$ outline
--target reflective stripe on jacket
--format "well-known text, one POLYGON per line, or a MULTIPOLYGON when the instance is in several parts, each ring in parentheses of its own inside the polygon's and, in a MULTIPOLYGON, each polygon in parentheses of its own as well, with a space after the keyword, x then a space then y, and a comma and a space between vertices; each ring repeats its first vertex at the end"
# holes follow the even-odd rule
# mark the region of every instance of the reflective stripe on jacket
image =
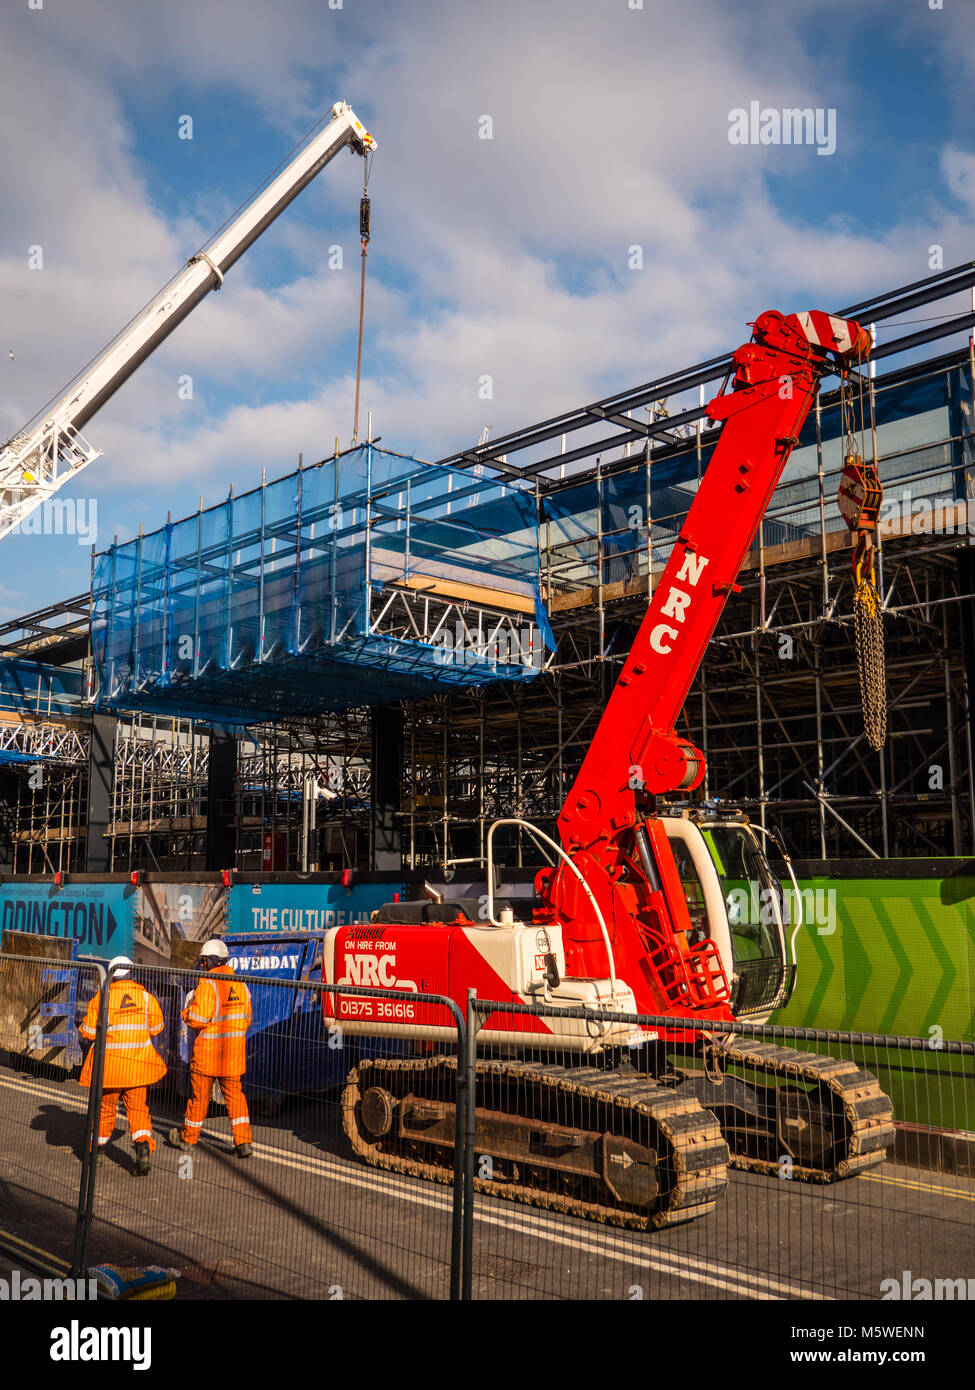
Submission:
POLYGON ((246 1034, 252 1019, 251 995, 246 985, 237 980, 233 968, 227 964, 214 968, 200 981, 182 1011, 183 1021, 197 1031, 191 1065, 193 1069, 210 1076, 238 1076, 244 1074, 246 1034))
MULTIPOLYGON (((147 1086, 161 1079, 167 1072, 166 1065, 150 1040, 163 1031, 164 1021, 159 1001, 142 986, 129 979, 116 979, 110 985, 103 1085, 108 1090, 147 1086)), ((102 990, 90 1002, 79 1031, 84 1038, 93 1041, 96 1035, 102 990)), ((81 1086, 90 1087, 95 1047, 88 1052, 79 1080, 81 1086)))

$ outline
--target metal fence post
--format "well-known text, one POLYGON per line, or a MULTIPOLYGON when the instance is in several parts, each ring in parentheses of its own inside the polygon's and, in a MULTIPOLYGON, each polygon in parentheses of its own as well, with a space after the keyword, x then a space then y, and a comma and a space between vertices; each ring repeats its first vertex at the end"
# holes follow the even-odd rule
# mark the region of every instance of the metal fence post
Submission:
POLYGON ((452 1200, 450 1275, 450 1301, 460 1301, 462 1297, 462 1272, 464 1217, 464 1165, 466 1150, 466 1129, 468 1076, 467 1071, 467 1031, 457 1016, 457 1059, 455 1106, 454 1174, 452 1200))
POLYGON ((92 1070, 80 1182, 71 1273, 75 1279, 85 1278, 88 1266, 90 1234, 93 1212, 98 1146, 98 1121, 102 1100, 105 1050, 109 1016, 108 997, 111 981, 103 966, 95 965, 100 977, 98 1017, 92 1057, 92 1070))
POLYGON ((463 1240, 462 1263, 463 1272, 462 1301, 471 1301, 472 1295, 475 1134, 476 1116, 476 1056, 478 1024, 475 989, 469 987, 467 1002, 467 1023, 464 1067, 466 1075, 463 1135, 463 1240))

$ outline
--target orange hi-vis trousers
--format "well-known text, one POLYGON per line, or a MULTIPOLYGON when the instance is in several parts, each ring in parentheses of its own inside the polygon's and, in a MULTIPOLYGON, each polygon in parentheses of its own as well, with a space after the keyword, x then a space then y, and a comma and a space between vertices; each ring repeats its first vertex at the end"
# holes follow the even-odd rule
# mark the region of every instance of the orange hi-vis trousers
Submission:
POLYGON ((114 1131, 119 1098, 123 1101, 132 1143, 147 1142, 151 1152, 155 1152, 155 1142, 152 1132, 152 1124, 147 1102, 147 1086, 103 1091, 99 1120, 99 1148, 104 1147, 110 1140, 114 1131))
POLYGON ((252 1135, 247 1104, 242 1090, 241 1077, 237 1075, 215 1078, 191 1068, 192 1093, 187 1105, 184 1122, 179 1135, 185 1143, 192 1145, 197 1143, 208 1112, 214 1083, 218 1079, 232 1127, 233 1138, 235 1146, 252 1143, 252 1135))

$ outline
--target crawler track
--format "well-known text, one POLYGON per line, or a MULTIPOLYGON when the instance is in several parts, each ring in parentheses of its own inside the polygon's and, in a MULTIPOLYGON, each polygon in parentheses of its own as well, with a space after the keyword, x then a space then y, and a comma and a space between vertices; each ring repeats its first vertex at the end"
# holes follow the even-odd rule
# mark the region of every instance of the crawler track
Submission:
MULTIPOLYGON (((728 1150, 715 1117, 696 1101, 635 1072, 486 1059, 477 1064, 475 1188, 481 1192, 631 1229, 653 1229, 691 1220, 712 1211, 725 1186, 728 1150), (483 1176, 487 1156, 491 1176, 483 1176)), ((356 1153, 372 1165, 447 1183, 452 1182, 455 1122, 456 1058, 364 1060, 348 1077, 343 1098, 344 1126, 356 1153)))
MULTIPOLYGON (((717 1052, 723 1071, 753 1085, 755 1072, 770 1083, 766 1092, 769 1127, 764 1137, 746 1126, 721 1125, 731 1151, 730 1166, 779 1175, 783 1154, 792 1157, 792 1178, 812 1182, 830 1182, 849 1177, 881 1164, 894 1140, 893 1106, 874 1076, 850 1061, 736 1037, 730 1048, 717 1052)), ((712 1104, 710 1092, 704 1104, 712 1104)))

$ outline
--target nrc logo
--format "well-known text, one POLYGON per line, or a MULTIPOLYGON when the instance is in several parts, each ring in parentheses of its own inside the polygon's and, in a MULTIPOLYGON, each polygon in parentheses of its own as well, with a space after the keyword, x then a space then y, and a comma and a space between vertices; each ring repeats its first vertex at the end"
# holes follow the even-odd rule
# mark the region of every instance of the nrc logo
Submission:
MULTIPOLYGON (((398 981, 391 968, 395 963, 395 957, 391 955, 380 956, 362 954, 354 956, 346 955, 345 962, 346 972, 343 978, 335 983, 388 988, 398 987, 398 981)), ((402 982, 402 987, 416 989, 412 982, 402 982)))
MULTIPOLYGON (((688 590, 696 587, 710 559, 686 550, 683 561, 676 575, 676 579, 688 585, 689 589, 681 589, 675 584, 670 585, 668 594, 659 611, 661 616, 669 618, 680 624, 685 624, 687 609, 692 604, 693 594, 688 590)), ((651 631, 649 641, 651 648, 661 655, 669 654, 673 649, 673 644, 679 635, 679 628, 665 622, 660 622, 651 631)))

